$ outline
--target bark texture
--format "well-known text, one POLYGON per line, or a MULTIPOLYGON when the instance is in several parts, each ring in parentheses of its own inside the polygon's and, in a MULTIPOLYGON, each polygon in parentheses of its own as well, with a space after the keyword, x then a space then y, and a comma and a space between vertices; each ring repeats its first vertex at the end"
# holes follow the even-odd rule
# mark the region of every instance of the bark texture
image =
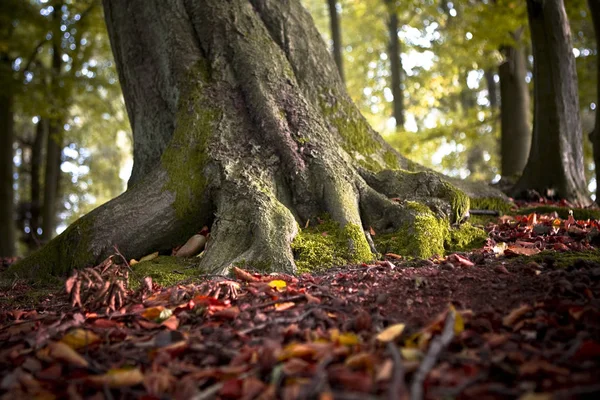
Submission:
POLYGON ((337 8, 338 1, 334 0, 327 0, 329 10, 330 20, 330 29, 332 41, 332 54, 339 71, 340 77, 344 82, 343 56, 342 51, 342 41, 341 28, 340 17, 337 8))
POLYGON ((501 102, 501 173, 503 177, 514 177, 521 174, 527 162, 531 146, 530 105, 530 98, 529 89, 526 81, 527 67, 525 55, 522 48, 511 46, 506 46, 501 49, 504 56, 504 61, 499 67, 501 102))
MULTIPOLYGON (((54 275, 94 263, 114 252, 114 244, 130 259, 159 250, 170 250, 206 225, 211 227, 209 242, 198 267, 206 272, 223 273, 232 265, 247 264, 263 270, 296 271, 291 243, 301 229, 325 214, 341 227, 348 261, 368 260, 372 255, 364 229, 371 227, 381 233, 403 232, 402 240, 428 244, 433 236, 428 231, 432 220, 449 226, 465 217, 470 199, 438 175, 424 170, 398 154, 367 124, 346 93, 336 67, 310 17, 297 0, 218 0, 153 2, 151 8, 146 0, 104 0, 106 20, 134 136, 134 174, 127 192, 79 220, 44 249, 14 267, 12 272, 26 274, 46 268, 45 259, 57 260, 52 266, 54 275)), ((467 192, 476 196, 471 185, 463 185, 467 192)))
POLYGON ((386 0, 386 4, 388 11, 389 57, 390 61, 391 89, 393 97, 393 115, 396 121, 396 128, 399 129, 403 127, 405 122, 404 109, 403 78, 403 71, 401 57, 402 50, 398 35, 399 23, 395 0, 386 0))
POLYGON ((532 145, 527 164, 521 178, 514 188, 515 195, 519 195, 528 189, 534 189, 543 195, 549 191, 557 197, 589 205, 590 200, 587 192, 584 171, 582 141, 582 131, 580 122, 576 72, 569 25, 563 0, 528 0, 527 5, 534 59, 534 116, 532 145))
MULTIPOLYGON (((595 167, 596 182, 597 186, 596 193, 596 203, 600 204, 600 118, 596 109, 596 116, 594 128, 590 136, 593 147, 593 151, 595 167)), ((600 43, 600 0, 588 0, 588 4, 591 12, 596 38, 596 44, 600 43)), ((600 104, 600 64, 597 65, 597 87, 598 99, 596 103, 598 108, 600 104)))
POLYGON ((0 257, 11 257, 15 255, 14 203, 13 178, 13 153, 14 129, 13 98, 11 88, 11 79, 12 67, 9 59, 5 54, 0 54, 0 83, 3 83, 4 88, 0 91, 0 257))

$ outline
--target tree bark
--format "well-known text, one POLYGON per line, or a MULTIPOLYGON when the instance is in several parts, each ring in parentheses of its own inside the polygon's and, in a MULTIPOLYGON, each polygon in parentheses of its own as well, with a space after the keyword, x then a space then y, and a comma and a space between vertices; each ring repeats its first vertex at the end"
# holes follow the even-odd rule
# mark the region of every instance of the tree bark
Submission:
POLYGON ((45 118, 40 118, 37 125, 34 139, 31 151, 32 152, 31 161, 31 186, 30 190, 31 202, 31 214, 30 227, 31 231, 30 235, 32 239, 28 241, 32 249, 36 248, 40 237, 38 230, 41 226, 41 205, 42 207, 41 173, 43 158, 43 152, 44 142, 48 135, 48 120, 45 118))
MULTIPOLYGON (((447 227, 465 217, 470 199, 439 176, 407 160, 391 148, 368 124, 348 97, 336 67, 310 17, 298 0, 218 0, 153 2, 151 8, 146 0, 104 0, 107 25, 134 136, 134 184, 122 195, 81 218, 47 246, 8 271, 26 277, 39 270, 59 274, 94 263, 113 253, 115 244, 127 258, 136 258, 158 250, 170 250, 206 225, 211 227, 210 237, 198 268, 210 273, 226 273, 232 265, 248 264, 265 271, 296 271, 291 244, 301 228, 326 214, 346 232, 342 240, 350 262, 366 261, 373 257, 363 229, 372 228, 380 234, 402 232, 398 237, 411 243, 412 255, 432 254, 430 242, 443 240, 444 230, 430 231, 430 222, 447 227)), ((466 191, 476 196, 472 185, 464 185, 466 191)), ((484 197, 497 197, 497 192, 486 192, 484 197)))
POLYGON ((488 98, 490 103, 490 107, 493 111, 497 110, 499 102, 498 101, 497 85, 494 78, 495 74, 495 68, 489 68, 484 71, 484 76, 488 90, 488 98))
POLYGON ((577 83, 574 55, 572 51, 571 35, 563 0, 528 0, 527 5, 534 59, 534 116, 532 145, 527 164, 522 176, 513 190, 516 196, 531 188, 543 194, 549 192, 557 197, 586 205, 590 203, 585 181, 577 83))
POLYGON ((391 89, 393 97, 393 115, 396 121, 396 129, 402 128, 405 122, 404 109, 403 78, 403 72, 401 56, 402 53, 401 44, 398 37, 399 23, 395 0, 385 0, 388 11, 389 20, 388 18, 389 51, 391 82, 391 89))
POLYGON ((342 52, 342 41, 341 30, 340 17, 337 8, 337 0, 327 0, 329 10, 330 18, 330 27, 332 42, 332 53, 336 64, 338 68, 341 80, 344 81, 343 57, 342 52))
MULTIPOLYGON (((47 242, 54 236, 56 228, 57 213, 59 186, 61 170, 63 141, 64 141, 63 122, 60 116, 63 111, 59 109, 57 98, 53 99, 55 104, 52 117, 49 119, 46 155, 46 163, 44 183, 44 200, 42 210, 42 241, 47 242)), ((51 84, 53 96, 58 96, 59 87, 58 82, 60 78, 62 63, 61 56, 60 45, 56 40, 53 46, 52 69, 52 80, 51 84)))
POLYGON ((505 46, 501 50, 506 60, 499 67, 501 102, 501 175, 506 178, 513 178, 521 174, 527 162, 531 146, 530 105, 530 95, 528 86, 526 81, 527 67, 524 51, 520 48, 510 46, 505 46))
MULTIPOLYGON (((597 107, 596 110, 596 116, 594 128, 590 136, 593 147, 593 153, 595 166, 596 186, 597 186, 596 193, 596 203, 600 204, 600 118, 598 110, 600 106, 600 65, 597 61, 597 88, 598 98, 596 102, 597 107)), ((600 42, 600 0, 588 0, 588 4, 591 12, 594 27, 597 46, 600 42)))
POLYGON ((14 167, 13 162, 14 120, 12 84, 11 80, 12 66, 10 60, 6 54, 0 54, 0 82, 3 82, 3 88, 0 92, 0 257, 14 257, 16 252, 15 239, 13 174, 14 167))

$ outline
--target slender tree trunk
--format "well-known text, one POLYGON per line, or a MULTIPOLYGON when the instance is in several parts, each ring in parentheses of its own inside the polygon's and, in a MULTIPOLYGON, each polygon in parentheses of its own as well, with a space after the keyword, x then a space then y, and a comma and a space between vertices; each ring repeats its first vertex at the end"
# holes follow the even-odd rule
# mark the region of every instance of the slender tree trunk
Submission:
POLYGON ((58 81, 60 78, 62 63, 61 57, 60 44, 55 41, 53 46, 52 69, 52 95, 55 96, 54 103, 55 103, 54 112, 48 123, 48 136, 46 152, 46 163, 44 183, 44 199, 42 211, 42 238, 44 242, 48 241, 54 236, 57 222, 57 213, 59 186, 61 170, 62 156, 62 152, 64 137, 63 122, 60 116, 63 110, 60 110, 60 103, 57 99, 59 88, 58 81))
POLYGON ((494 80, 495 74, 495 68, 489 68, 484 71, 484 76, 488 90, 488 97, 492 111, 496 111, 499 105, 498 98, 498 94, 497 85, 495 79, 494 80))
POLYGON ((531 146, 530 105, 530 95, 528 86, 526 81, 527 67, 525 55, 521 48, 506 46, 501 49, 505 59, 499 68, 501 101, 501 176, 508 178, 515 177, 522 172, 527 162, 531 146))
POLYGON ((534 189, 543 194, 549 191, 557 197, 589 205, 590 200, 587 192, 584 171, 582 137, 580 121, 575 60, 572 51, 571 35, 563 0, 528 0, 527 4, 534 59, 534 121, 532 145, 527 164, 521 178, 513 190, 517 195, 528 189, 534 189))
POLYGON ((16 252, 15 245, 15 238, 13 173, 14 169, 13 160, 14 124, 13 97, 11 87, 11 78, 12 68, 9 57, 1 53, 0 58, 0 82, 4 82, 2 90, 0 90, 0 257, 14 257, 16 252))
MULTIPOLYGON (((424 170, 397 153, 368 125, 346 93, 335 64, 311 19, 298 0, 174 0, 149 3, 145 0, 104 0, 105 16, 134 137, 134 167, 137 181, 122 195, 81 218, 45 247, 8 271, 27 277, 35 270, 63 274, 72 268, 92 264, 113 253, 115 244, 128 259, 181 244, 204 225, 210 226, 210 238, 198 268, 208 273, 226 273, 232 265, 250 265, 259 269, 295 272, 297 257, 302 258, 302 240, 296 241, 300 228, 315 223, 316 217, 326 214, 339 225, 338 247, 319 260, 324 263, 366 261, 373 257, 364 230, 370 227, 380 234, 399 232, 393 242, 404 255, 426 256, 443 252, 444 237, 451 224, 460 220, 468 210, 469 198, 437 174, 424 170)), ((497 192, 491 190, 485 193, 473 191, 474 195, 497 197, 497 192)))
POLYGON ((330 18, 330 26, 331 36, 333 44, 332 48, 332 52, 334 59, 339 71, 340 77, 343 81, 345 80, 344 75, 343 61, 342 46, 342 41, 341 30, 340 17, 337 8, 337 0, 327 0, 329 10, 330 18))
MULTIPOLYGON (((593 150, 595 166, 596 184, 597 187, 596 192, 596 203, 600 204, 600 113, 597 108, 600 107, 600 62, 597 60, 597 88, 598 98, 596 102, 597 106, 596 111, 596 115, 594 129, 590 135, 590 139, 593 145, 593 150)), ((600 45, 600 0, 588 0, 588 2, 593 21, 596 39, 597 49, 600 45)))
POLYGON ((389 47, 388 47, 390 63, 391 85, 391 89, 393 97, 393 115, 396 121, 396 128, 399 129, 403 127, 405 122, 404 109, 403 78, 403 71, 401 57, 402 52, 401 45, 398 36, 399 24, 395 0, 385 0, 388 11, 388 25, 389 47))
POLYGON ((37 125, 33 145, 31 150, 32 154, 31 159, 31 186, 30 190, 31 202, 31 221, 30 219, 31 238, 30 245, 32 249, 37 247, 36 245, 39 241, 40 236, 37 229, 41 227, 41 207, 42 205, 41 174, 43 158, 43 152, 44 142, 48 135, 48 120, 45 118, 40 118, 37 125))

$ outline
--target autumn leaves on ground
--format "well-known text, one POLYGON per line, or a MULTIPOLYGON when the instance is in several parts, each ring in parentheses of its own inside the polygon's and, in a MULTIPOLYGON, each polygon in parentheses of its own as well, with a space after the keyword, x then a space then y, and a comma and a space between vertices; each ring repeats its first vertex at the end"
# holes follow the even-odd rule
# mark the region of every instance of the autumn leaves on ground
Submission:
POLYGON ((133 287, 128 264, 117 254, 96 267, 83 270, 66 282, 66 291, 46 295, 33 307, 24 307, 21 295, 31 289, 18 280, 0 301, 0 394, 5 398, 183 399, 236 398, 252 399, 297 398, 343 399, 498 398, 546 399, 555 398, 594 398, 600 394, 600 258, 597 247, 600 242, 599 220, 576 218, 589 210, 568 214, 568 206, 559 213, 522 203, 522 215, 494 217, 485 225, 490 238, 483 249, 426 260, 407 260, 390 253, 374 264, 339 267, 320 275, 259 275, 237 268, 233 277, 215 276, 184 280, 176 286, 161 287, 147 277, 133 287))

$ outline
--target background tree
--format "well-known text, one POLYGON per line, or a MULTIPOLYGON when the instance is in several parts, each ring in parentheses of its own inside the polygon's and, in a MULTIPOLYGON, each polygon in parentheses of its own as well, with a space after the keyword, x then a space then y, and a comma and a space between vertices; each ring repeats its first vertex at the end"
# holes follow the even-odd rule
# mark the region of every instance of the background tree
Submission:
MULTIPOLYGON (((596 202, 600 204, 600 191, 598 183, 600 179, 600 119, 596 113, 595 126, 590 136, 593 146, 593 154, 596 167, 595 170, 597 187, 596 192, 596 202)), ((596 39, 596 43, 600 43, 600 0, 588 0, 589 7, 593 21, 594 28, 596 39)), ((596 67, 597 79, 597 92, 600 97, 600 68, 596 67)), ((596 104, 600 104, 598 98, 596 104)))
POLYGON ((390 74, 391 78, 390 83, 393 100, 393 116, 395 120, 396 129, 403 127, 405 122, 404 113, 404 96, 402 86, 403 71, 401 57, 402 52, 400 42, 398 36, 399 25, 398 16, 397 4, 395 0, 385 0, 388 16, 389 44, 388 51, 390 62, 390 74))
POLYGON ((342 45, 341 25, 340 21, 340 17, 339 13, 338 8, 339 3, 335 0, 327 0, 328 7, 329 11, 330 21, 330 27, 332 42, 332 52, 334 59, 339 71, 341 79, 344 81, 344 70, 343 66, 342 45))
POLYGON ((514 189, 516 194, 528 189, 534 189, 543 194, 550 190, 558 197, 574 201, 584 205, 589 204, 589 197, 586 187, 583 160, 583 145, 582 130, 579 115, 579 102, 577 90, 577 78, 569 25, 564 5, 562 0, 527 0, 527 6, 534 58, 534 116, 532 145, 528 161, 522 176, 514 189))

